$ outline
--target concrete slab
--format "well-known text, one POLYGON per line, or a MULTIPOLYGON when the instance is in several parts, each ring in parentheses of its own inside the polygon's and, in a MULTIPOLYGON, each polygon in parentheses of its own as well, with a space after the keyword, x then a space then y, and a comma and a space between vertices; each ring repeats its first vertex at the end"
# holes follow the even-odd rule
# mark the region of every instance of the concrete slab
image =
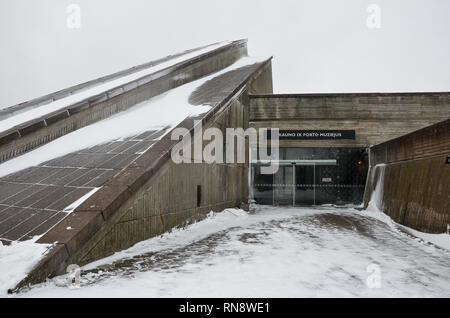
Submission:
MULTIPOLYGON (((2 209, 0 215, 4 214, 4 219, 0 223, 9 222, 16 232, 6 229, 0 234, 0 239, 7 241, 24 239, 39 234, 46 233, 38 243, 52 243, 57 241, 67 248, 65 252, 58 246, 58 257, 49 256, 33 270, 27 282, 35 282, 51 274, 60 272, 64 263, 59 257, 59 252, 66 261, 70 257, 78 257, 75 253, 84 244, 106 223, 110 222, 117 211, 132 194, 132 190, 136 190, 161 167, 170 159, 170 149, 178 141, 172 141, 169 134, 160 139, 167 132, 167 128, 157 131, 149 131, 139 135, 84 149, 30 168, 25 172, 0 178, 0 183, 18 184, 27 188, 23 190, 19 188, 17 193, 12 193, 1 201, 2 209), (93 189, 95 187, 103 187, 70 214, 64 213, 64 209, 93 189), (52 173, 50 175, 43 175, 44 170, 52 173), (28 180, 36 183, 25 183, 21 180, 28 180), (66 193, 67 188, 74 188, 74 190, 66 193), (46 264, 57 259, 58 263, 46 264), (32 205, 40 208, 30 208, 32 205)), ((190 98, 191 104, 210 104, 214 111, 197 117, 205 121, 222 108, 237 93, 246 87, 248 80, 270 60, 232 71, 202 85, 190 98)), ((175 224, 175 214, 174 219, 166 221, 175 224)))
POLYGON ((63 210, 96 187, 101 187, 127 167, 156 141, 166 130, 159 131, 151 130, 138 135, 84 149, 49 161, 37 166, 31 167, 10 175, 0 178, 0 239, 6 242, 29 239, 36 235, 40 235, 46 232, 69 214, 63 210))

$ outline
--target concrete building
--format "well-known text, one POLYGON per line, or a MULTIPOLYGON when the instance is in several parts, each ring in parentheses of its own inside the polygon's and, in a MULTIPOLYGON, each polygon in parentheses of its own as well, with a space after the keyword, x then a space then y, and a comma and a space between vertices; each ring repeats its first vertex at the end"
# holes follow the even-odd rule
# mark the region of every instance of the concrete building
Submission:
POLYGON ((450 222, 450 168, 448 156, 450 152, 450 93, 272 95, 271 58, 255 60, 247 57, 247 44, 245 39, 191 50, 67 89, 32 101, 8 108, 0 112, 0 122, 5 125, 0 135, 0 239, 4 244, 41 235, 37 243, 49 243, 54 245, 40 262, 17 287, 40 282, 48 277, 64 273, 69 264, 83 265, 127 248, 138 242, 203 218, 209 211, 220 211, 228 207, 247 207, 249 202, 278 205, 367 204, 379 180, 383 177, 384 197, 381 208, 398 222, 428 232, 444 232, 450 222), (280 157, 277 162, 281 168, 274 174, 261 174, 261 168, 268 163, 251 154, 259 145, 245 140, 247 154, 245 163, 215 163, 175 164, 170 157, 171 150, 180 141, 171 139, 171 132, 178 128, 186 128, 193 137, 192 144, 196 142, 195 131, 200 122, 203 130, 213 127, 223 132, 228 128, 255 128, 269 131, 267 138, 272 138, 270 128, 279 128, 280 157), (106 120, 136 120, 132 112, 143 106, 149 117, 158 115, 158 98, 190 83, 195 84, 188 93, 189 106, 210 108, 180 119, 176 124, 144 129, 96 144, 95 140, 87 146, 44 161, 32 159, 44 157, 54 143, 101 124, 106 120), (156 97, 153 109, 141 104, 156 97), (26 118, 18 123, 17 118, 26 118))
MULTIPOLYGON (((292 95, 250 95, 250 125, 257 129, 280 128, 280 158, 284 163, 275 175, 260 175, 257 162, 253 170, 253 191, 256 202, 266 204, 314 205, 325 204, 361 204, 366 190, 366 205, 371 195, 371 188, 366 189, 366 181, 369 168, 382 163, 391 164, 396 161, 387 161, 384 157, 370 158, 377 155, 382 144, 426 127, 441 127, 440 133, 429 139, 418 132, 414 135, 417 139, 411 146, 420 143, 420 155, 406 155, 407 149, 403 148, 404 160, 395 160, 402 166, 407 164, 403 161, 420 159, 429 162, 430 158, 440 154, 440 159, 435 162, 436 166, 426 168, 439 170, 441 177, 435 177, 432 192, 441 196, 434 203, 439 206, 441 224, 438 228, 422 227, 414 226, 423 230, 443 232, 448 222, 449 201, 448 168, 445 156, 449 154, 448 137, 448 124, 442 123, 438 126, 431 126, 450 117, 450 104, 449 93, 394 93, 388 94, 373 93, 369 94, 314 94, 292 95)), ((401 184, 395 185, 406 191, 411 187, 417 187, 416 180, 410 179, 401 184)), ((417 194, 404 202, 411 200, 410 204, 419 200, 431 184, 426 184, 417 194)), ((387 189, 384 193, 392 193, 393 189, 387 189)), ((416 212, 420 215, 426 211, 416 212)), ((400 142, 395 145, 401 146, 400 142)), ((404 213, 408 214, 407 208, 404 213)))

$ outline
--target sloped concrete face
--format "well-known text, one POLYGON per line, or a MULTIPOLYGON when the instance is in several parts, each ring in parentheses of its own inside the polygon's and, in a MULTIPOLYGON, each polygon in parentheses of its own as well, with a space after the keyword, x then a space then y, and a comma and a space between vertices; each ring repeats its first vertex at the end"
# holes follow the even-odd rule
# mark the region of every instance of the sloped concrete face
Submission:
MULTIPOLYGON (((144 171, 162 149, 152 148, 149 152, 137 160, 130 169, 113 180, 110 185, 117 190, 126 185, 131 195, 114 211, 105 215, 105 225, 78 251, 71 256, 71 263, 85 264, 131 246, 137 242, 163 233, 175 227, 199 220, 211 211, 220 211, 229 207, 238 207, 248 202, 248 164, 209 164, 205 163, 177 164, 165 157, 159 157, 166 162, 157 165, 152 171, 151 177, 145 183, 132 175, 144 171), (198 191, 202 192, 199 200, 198 191)), ((214 127, 220 129, 225 134, 225 128, 247 128, 244 101, 248 90, 244 89, 241 95, 230 100, 226 101, 239 85, 243 88, 249 87, 251 83, 260 80, 259 76, 270 70, 270 63, 241 69, 236 74, 238 78, 226 78, 216 86, 208 88, 215 91, 214 99, 226 92, 219 102, 214 101, 216 111, 225 106, 219 113, 213 115, 208 119, 204 116, 186 119, 180 126, 193 130, 193 120, 203 120, 203 129, 214 127)), ((168 148, 176 143, 167 135, 160 142, 168 148)), ((90 203, 86 202, 79 209, 81 213, 89 207, 90 203)), ((99 201, 93 197, 91 201, 99 201)))
MULTIPOLYGON (((0 132, 0 163, 4 162, 76 130, 102 120, 162 93, 220 70, 232 64, 242 57, 247 56, 247 49, 246 40, 238 40, 219 48, 150 74, 144 77, 122 85, 99 95, 93 96, 69 106, 41 117, 36 118, 8 130, 0 132)), ((99 82, 105 81, 113 77, 123 76, 146 67, 154 66, 164 62, 168 62, 181 54, 177 54, 157 61, 150 62, 138 67, 133 68, 61 91, 48 96, 3 110, 0 114, 0 120, 19 112, 24 108, 37 107, 50 101, 65 97, 76 91, 99 82)), ((187 54, 193 50, 182 53, 187 54)))
POLYGON ((94 189, 102 186, 117 175, 126 167, 132 163, 140 154, 153 145, 165 130, 160 131, 149 131, 123 140, 110 142, 72 153, 60 158, 54 159, 37 166, 28 168, 0 179, 0 239, 3 243, 18 240, 22 241, 30 239, 37 235, 42 235, 69 214, 64 209, 94 189))
MULTIPOLYGON (((131 137, 102 144, 70 153, 66 156, 48 161, 0 178, 0 239, 4 245, 12 241, 29 239, 37 235, 42 235, 69 214, 64 209, 96 188, 104 186, 158 141, 163 134, 167 133, 166 128, 156 130, 149 130, 131 137)), ((139 86, 137 82, 128 90, 124 89, 121 94, 109 97, 100 103, 94 95, 95 103, 90 103, 91 99, 84 103, 89 106, 86 110, 80 104, 71 106, 65 110, 71 116, 59 118, 53 123, 22 136, 18 139, 3 145, 11 156, 19 156, 23 151, 27 151, 88 125, 109 117, 153 96, 222 69, 247 54, 246 41, 235 41, 207 53, 198 56, 145 78, 146 83, 139 86), (30 149, 19 144, 30 142, 30 149)), ((172 56, 161 61, 172 60, 172 56)), ((42 119, 37 118, 35 123, 39 123, 42 119)), ((61 93, 55 93, 54 98, 61 93)), ((14 108, 11 112, 19 111, 14 108)), ((5 155, 4 159, 10 157, 5 155)))
POLYGON ((371 148, 371 165, 365 197, 366 208, 375 191, 380 191, 381 195, 379 207, 396 222, 423 232, 434 233, 445 233, 450 223, 450 166, 447 162, 447 158, 450 153, 450 119, 396 139, 371 148), (378 185, 382 189, 375 189, 378 185))
MULTIPOLYGON (((39 282, 50 276, 64 273, 67 266, 71 264, 82 265, 131 246, 137 242, 163 233, 173 228, 203 218, 209 211, 219 211, 229 207, 237 207, 248 202, 248 164, 174 164, 170 158, 170 150, 179 141, 171 140, 170 132, 157 142, 117 175, 105 183, 100 190, 93 195, 66 218, 40 239, 38 243, 58 243, 56 247, 61 252, 53 252, 42 261, 18 287, 39 282), (58 262, 53 261, 52 257, 58 257, 58 262)), ((208 97, 200 102, 212 105, 212 110, 200 116, 187 118, 177 127, 183 127, 193 132, 194 120, 201 120, 204 129, 215 126, 225 132, 226 128, 238 127, 246 129, 248 125, 248 93, 271 93, 272 86, 270 58, 263 62, 235 70, 212 83, 207 83, 199 88, 199 95, 208 97)))

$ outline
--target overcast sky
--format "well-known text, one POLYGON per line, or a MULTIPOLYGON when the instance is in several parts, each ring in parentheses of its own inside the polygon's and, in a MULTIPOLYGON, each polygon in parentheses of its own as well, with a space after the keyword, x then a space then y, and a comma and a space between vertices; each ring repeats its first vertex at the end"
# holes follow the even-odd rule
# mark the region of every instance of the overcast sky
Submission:
POLYGON ((219 41, 248 38, 250 55, 273 55, 274 85, 276 93, 350 92, 450 91, 450 0, 339 0, 272 0, 71 0, 0 0, 0 106, 11 105, 179 51, 219 41), (81 27, 73 30, 67 26, 67 5, 78 4, 81 9, 81 27), (376 4, 381 10, 380 28, 368 28, 367 19, 375 11, 367 12, 369 4, 376 4))

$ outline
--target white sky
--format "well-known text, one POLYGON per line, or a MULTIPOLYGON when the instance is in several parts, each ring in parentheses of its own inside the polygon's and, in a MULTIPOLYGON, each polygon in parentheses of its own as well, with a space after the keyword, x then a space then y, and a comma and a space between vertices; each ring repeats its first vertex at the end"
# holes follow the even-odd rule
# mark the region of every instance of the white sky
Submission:
POLYGON ((12 105, 73 85, 183 50, 219 41, 249 38, 250 55, 273 55, 275 92, 349 92, 450 91, 450 1, 446 0, 304 0, 167 0, 161 1, 143 0, 0 0, 0 106, 12 105), (382 8, 380 29, 369 29, 366 24, 367 6, 373 2, 382 8), (81 29, 68 29, 66 8, 71 2, 81 6, 81 29))

